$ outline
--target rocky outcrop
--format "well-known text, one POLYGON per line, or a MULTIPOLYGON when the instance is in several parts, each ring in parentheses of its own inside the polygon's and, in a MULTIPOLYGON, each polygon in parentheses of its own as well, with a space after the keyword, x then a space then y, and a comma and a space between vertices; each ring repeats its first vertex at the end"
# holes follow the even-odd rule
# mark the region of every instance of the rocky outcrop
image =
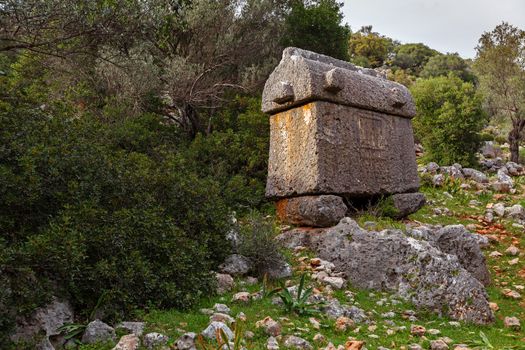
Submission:
POLYGON ((447 239, 461 240, 464 232, 458 233, 456 229, 446 228, 433 241, 420 240, 409 236, 398 230, 386 230, 379 232, 362 230, 351 218, 344 218, 337 226, 324 229, 294 229, 281 234, 278 238, 286 247, 304 246, 309 247, 322 259, 330 260, 352 285, 359 288, 394 291, 417 306, 439 313, 444 312, 454 319, 483 324, 491 322, 493 318, 484 286, 465 266, 483 280, 485 275, 480 267, 481 261, 469 267, 466 258, 478 252, 473 246, 475 241, 468 240, 460 247, 454 249, 444 242, 447 239), (461 258, 442 250, 459 254, 461 258))
POLYGON ((32 341, 38 334, 43 334, 45 338, 42 344, 49 344, 49 338, 60 334, 58 328, 67 323, 72 323, 74 314, 71 305, 67 302, 56 299, 53 299, 49 304, 36 310, 31 317, 22 320, 18 320, 18 324, 15 333, 11 336, 11 340, 15 342, 24 341, 32 341))

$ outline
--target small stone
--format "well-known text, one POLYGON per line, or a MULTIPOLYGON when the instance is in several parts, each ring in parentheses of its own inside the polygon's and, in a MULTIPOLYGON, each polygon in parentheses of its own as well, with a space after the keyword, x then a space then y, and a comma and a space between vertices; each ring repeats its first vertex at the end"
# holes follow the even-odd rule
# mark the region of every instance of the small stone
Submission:
POLYGON ((493 302, 489 302, 489 306, 491 310, 495 312, 499 310, 499 307, 497 303, 493 302))
POLYGON ((280 335, 281 333, 281 325, 276 321, 271 318, 271 317, 268 316, 262 320, 256 322, 256 328, 263 328, 266 334, 276 337, 280 335))
POLYGON ((521 329, 520 320, 516 317, 505 317, 504 320, 504 326, 508 328, 510 328, 514 330, 519 330, 521 329))
POLYGON ((336 319, 335 327, 336 331, 340 332, 344 332, 348 330, 349 328, 353 328, 355 326, 355 322, 351 319, 347 317, 343 316, 340 317, 336 319))
POLYGON ((237 302, 248 303, 250 300, 250 293, 246 292, 239 292, 235 294, 234 295, 232 299, 233 302, 237 302))
POLYGON ((246 316, 243 312, 239 312, 236 317, 236 319, 240 320, 241 321, 245 322, 247 321, 247 317, 246 316))
POLYGON ((167 344, 167 343, 169 339, 168 337, 162 334, 155 332, 151 332, 153 333, 149 333, 144 336, 143 341, 144 346, 148 349, 153 349, 158 346, 167 344))
POLYGON ((363 341, 354 340, 350 340, 345 343, 345 350, 359 350, 363 349, 365 342, 363 341))
POLYGON ((145 323, 143 322, 122 322, 116 326, 116 330, 120 330, 120 329, 124 330, 129 333, 134 334, 140 337, 143 333, 145 327, 145 323))
POLYGON ((393 204, 397 212, 395 213, 394 217, 399 219, 407 216, 417 211, 426 204, 426 200, 425 195, 421 193, 403 193, 392 195, 393 204))
POLYGON ((431 345, 430 346, 431 350, 448 350, 449 348, 448 346, 443 340, 439 339, 437 340, 435 340, 431 341, 431 345))
POLYGON ((246 277, 245 281, 246 285, 250 286, 253 285, 257 284, 258 283, 258 279, 254 277, 250 276, 249 276, 247 277, 246 277))
POLYGON ((346 282, 343 278, 339 277, 326 277, 321 281, 331 286, 336 289, 341 289, 345 286, 346 282))
POLYGON ((422 346, 418 344, 412 344, 408 346, 408 350, 423 350, 422 346))
POLYGON ((419 336, 421 337, 425 335, 426 331, 426 329, 424 326, 418 325, 411 325, 410 332, 412 335, 419 336))
POLYGON ((455 345, 454 350, 471 350, 467 345, 461 344, 456 346, 455 345))
POLYGON ((177 349, 180 350, 196 350, 196 348, 195 341, 197 336, 194 332, 184 333, 181 337, 179 337, 175 343, 177 349))
POLYGON ((210 321, 213 322, 221 322, 230 325, 235 321, 235 319, 227 314, 219 313, 215 313, 211 316, 210 317, 210 321))
POLYGON ((434 329, 431 329, 427 330, 428 334, 433 335, 439 335, 441 333, 440 330, 434 329))
POLYGON ((88 324, 82 337, 82 343, 91 344, 101 342, 105 342, 110 340, 115 341, 116 337, 115 330, 111 327, 105 323, 99 320, 95 320, 88 324))
POLYGON ((521 294, 515 291, 508 289, 503 289, 502 293, 507 297, 514 299, 521 299, 521 294))
POLYGON ((287 337, 284 343, 285 347, 290 348, 302 350, 309 350, 313 349, 313 348, 310 343, 306 340, 302 338, 292 335, 287 337))
POLYGON ((489 257, 496 258, 503 256, 503 254, 497 251, 494 251, 490 253, 489 256, 489 257))
POLYGON ((228 306, 224 304, 216 303, 213 308, 216 312, 226 314, 230 314, 231 310, 228 306))
POLYGON ((447 323, 451 326, 459 328, 462 325, 459 322, 455 321, 450 321, 447 323))
POLYGON ((318 333, 314 335, 313 340, 315 342, 318 344, 324 344, 326 341, 326 339, 322 334, 318 333))
POLYGON ((505 214, 505 205, 502 203, 497 203, 493 206, 492 210, 493 208, 494 213, 500 217, 503 217, 505 214))
POLYGON ((310 323, 314 329, 319 330, 321 326, 320 322, 316 319, 312 317, 310 317, 309 320, 310 323))
POLYGON ((138 336, 134 334, 129 334, 122 337, 121 337, 119 341, 115 347, 114 346, 113 350, 136 350, 138 349, 140 345, 140 341, 138 336))
POLYGON ((381 315, 383 318, 390 319, 395 318, 395 313, 392 311, 384 313, 381 315))
POLYGON ((253 339, 255 337, 255 333, 251 331, 246 331, 244 334, 245 338, 248 339, 253 339))
POLYGON ((222 330, 225 334, 229 340, 233 340, 234 336, 234 335, 231 329, 225 324, 221 322, 211 322, 208 326, 201 334, 205 337, 209 339, 214 339, 216 338, 216 334, 218 330, 222 330))
POLYGON ((505 252, 508 255, 515 256, 519 255, 520 251, 516 246, 512 245, 506 249, 505 252))
POLYGON ((241 276, 246 274, 250 271, 251 267, 251 263, 249 259, 244 256, 237 254, 232 254, 225 259, 224 263, 219 266, 220 273, 228 274, 232 276, 241 276))
POLYGON ((511 260, 507 263, 512 266, 513 265, 515 265, 519 263, 519 258, 516 258, 511 260))
POLYGON ((204 309, 200 309, 199 312, 205 315, 211 315, 215 312, 214 311, 213 309, 202 308, 204 309))
POLYGON ((217 286, 217 293, 219 294, 223 294, 232 290, 234 285, 234 282, 233 277, 227 274, 222 274, 218 273, 216 274, 217 286))
POLYGON ((267 350, 279 350, 279 346, 278 342, 276 338, 272 336, 270 336, 267 340, 267 347, 266 345, 267 350))

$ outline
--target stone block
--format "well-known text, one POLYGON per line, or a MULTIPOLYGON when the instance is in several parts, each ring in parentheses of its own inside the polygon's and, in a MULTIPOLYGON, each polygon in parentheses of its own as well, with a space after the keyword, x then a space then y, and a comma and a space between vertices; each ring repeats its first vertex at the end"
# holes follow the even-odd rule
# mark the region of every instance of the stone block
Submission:
POLYGON ((318 196, 305 196, 281 199, 277 204, 277 212, 278 216, 282 221, 296 225, 318 227, 327 227, 335 225, 344 217, 347 211, 347 207, 341 197, 333 195, 322 195, 318 196))
POLYGON ((347 197, 370 197, 378 195, 416 191, 419 187, 419 181, 415 159, 413 133, 410 119, 388 114, 322 101, 317 101, 289 110, 278 113, 270 117, 271 132, 270 139, 269 169, 266 193, 269 198, 280 198, 316 194, 335 194, 347 197))

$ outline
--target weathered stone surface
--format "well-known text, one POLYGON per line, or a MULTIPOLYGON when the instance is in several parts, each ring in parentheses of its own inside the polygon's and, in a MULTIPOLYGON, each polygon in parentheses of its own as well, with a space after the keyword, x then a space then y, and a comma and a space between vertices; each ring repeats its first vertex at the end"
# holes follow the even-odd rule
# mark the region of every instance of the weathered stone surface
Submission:
POLYGON ((267 268, 264 272, 270 279, 278 279, 287 278, 292 276, 292 268, 289 263, 288 263, 282 258, 281 262, 276 262, 267 268))
POLYGON ((114 341, 116 338, 115 330, 111 327, 105 323, 99 320, 94 320, 88 324, 86 328, 82 337, 82 343, 90 344, 112 340, 114 341))
POLYGON ((407 216, 415 212, 421 208, 426 203, 426 199, 423 193, 415 192, 417 193, 406 193, 396 194, 392 196, 393 204, 397 211, 395 215, 396 218, 402 218, 407 216))
POLYGON ((156 348, 158 346, 166 344, 169 340, 169 337, 160 333, 154 332, 150 333, 149 333, 144 336, 143 341, 144 345, 148 350, 156 348))
POLYGON ((234 334, 230 328, 225 324, 221 322, 211 322, 209 325, 202 333, 203 336, 209 339, 215 339, 216 337, 217 331, 218 331, 222 330, 225 334, 226 336, 229 340, 233 340, 234 336, 234 334))
POLYGON ((263 111, 267 113, 273 113, 298 106, 316 100, 324 100, 343 105, 358 107, 411 118, 415 115, 415 105, 407 88, 400 84, 382 78, 375 71, 357 67, 347 62, 323 55, 300 49, 291 47, 284 50, 281 62, 267 80, 263 93, 262 106, 263 111))
POLYGON ((288 348, 300 350, 309 350, 313 349, 313 348, 310 343, 306 340, 302 338, 292 335, 287 337, 284 343, 285 347, 288 348))
POLYGON ((437 231, 433 236, 433 241, 435 246, 445 253, 455 255, 458 259, 463 268, 484 285, 490 285, 490 274, 487 267, 485 258, 480 248, 478 240, 476 236, 468 231, 463 225, 448 225, 437 231))
POLYGON ((218 273, 216 274, 217 286, 217 293, 219 294, 223 294, 229 291, 233 288, 234 284, 234 281, 232 277, 228 274, 222 274, 218 273))
POLYGON ((139 348, 140 344, 140 340, 138 336, 134 334, 129 334, 120 338, 119 342, 117 344, 112 350, 136 350, 139 348))
POLYGON ((252 265, 250 261, 247 257, 237 254, 232 254, 225 259, 224 263, 219 266, 220 273, 228 274, 232 276, 238 276, 247 274, 250 270, 252 265))
POLYGON ((284 222, 296 225, 318 227, 327 227, 335 225, 345 216, 348 209, 341 197, 332 195, 321 195, 317 196, 305 196, 281 199, 277 203, 277 216, 284 222))
POLYGON ((465 177, 471 179, 476 182, 481 183, 488 183, 489 181, 488 177, 482 172, 478 170, 470 168, 463 168, 462 171, 465 177))
POLYGON ((115 327, 116 330, 122 329, 129 333, 134 334, 140 337, 143 333, 144 332, 145 324, 144 322, 133 322, 125 321, 127 322, 122 322, 115 327))
POLYGON ((73 310, 69 303, 55 299, 54 299, 46 306, 38 309, 27 319, 18 320, 15 333, 11 336, 11 340, 15 342, 22 341, 31 341, 37 334, 42 333, 47 337, 57 335, 60 333, 57 329, 66 323, 70 323, 73 322, 73 310))
POLYGON ((411 121, 406 118, 320 101, 307 104, 301 107, 279 113, 270 117, 270 147, 268 175, 266 195, 271 198, 281 198, 315 194, 336 194, 348 197, 360 197, 416 191, 420 187, 413 147, 414 142, 411 121))
POLYGON ((178 339, 175 343, 177 349, 180 350, 196 350, 196 345, 195 343, 197 335, 193 332, 189 332, 189 333, 184 334, 180 337, 178 339))
POLYGON ((307 230, 296 229, 281 234, 278 239, 288 247, 302 245, 314 250, 320 258, 329 260, 335 264, 337 270, 344 273, 352 285, 359 288, 396 291, 402 297, 421 307, 440 313, 445 310, 451 318, 482 324, 493 321, 493 314, 489 306, 487 294, 481 282, 463 267, 457 256, 444 253, 426 241, 420 241, 406 235, 401 230, 386 230, 379 232, 367 231, 359 227, 356 222, 349 218, 345 218, 336 226, 331 228, 307 230))

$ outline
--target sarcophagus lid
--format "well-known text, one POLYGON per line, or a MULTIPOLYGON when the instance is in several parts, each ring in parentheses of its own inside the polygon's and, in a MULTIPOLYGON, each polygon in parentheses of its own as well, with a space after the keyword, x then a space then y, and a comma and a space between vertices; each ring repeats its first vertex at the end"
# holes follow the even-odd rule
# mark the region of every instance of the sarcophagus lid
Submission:
POLYGON ((407 88, 400 84, 387 80, 374 70, 357 67, 347 62, 327 56, 296 48, 291 47, 284 50, 282 60, 266 82, 262 99, 262 111, 272 114, 314 101, 326 101, 338 104, 385 113, 408 118, 415 117, 415 105, 407 88))

